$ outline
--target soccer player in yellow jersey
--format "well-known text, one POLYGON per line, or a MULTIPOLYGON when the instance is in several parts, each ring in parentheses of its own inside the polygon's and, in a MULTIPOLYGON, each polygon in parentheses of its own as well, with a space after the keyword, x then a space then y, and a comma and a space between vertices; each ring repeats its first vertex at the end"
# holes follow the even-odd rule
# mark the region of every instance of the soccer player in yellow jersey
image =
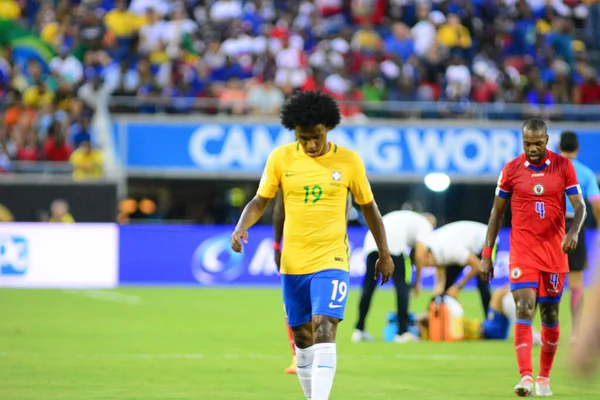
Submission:
POLYGON ((269 156, 256 196, 246 206, 231 238, 231 248, 240 253, 248 238, 247 230, 261 218, 268 204, 281 187, 285 210, 284 236, 285 243, 282 249, 281 264, 283 296, 288 322, 292 329, 297 349, 298 377, 306 398, 313 400, 328 400, 332 387, 337 363, 335 339, 338 324, 343 318, 348 293, 349 273, 349 259, 346 230, 346 204, 349 191, 353 194, 355 202, 360 205, 366 221, 376 241, 379 252, 374 279, 381 277, 382 285, 390 279, 394 268, 386 240, 385 229, 366 176, 364 164, 357 154, 327 141, 327 133, 339 124, 341 118, 338 106, 333 97, 317 92, 301 92, 292 96, 281 108, 281 120, 284 127, 296 132, 297 142, 276 148, 269 156))
MULTIPOLYGON (((285 216, 285 212, 281 190, 279 190, 275 198, 275 203, 273 209, 274 246, 274 258, 278 272, 281 267, 281 243, 283 235, 285 216)), ((296 352, 296 348, 292 331, 286 319, 286 326, 288 335, 288 339, 291 346, 293 355, 292 362, 284 371, 285 374, 297 374, 296 352)), ((352 209, 352 197, 349 193, 347 200, 346 215, 346 225, 348 222, 350 217, 350 213, 352 209)))

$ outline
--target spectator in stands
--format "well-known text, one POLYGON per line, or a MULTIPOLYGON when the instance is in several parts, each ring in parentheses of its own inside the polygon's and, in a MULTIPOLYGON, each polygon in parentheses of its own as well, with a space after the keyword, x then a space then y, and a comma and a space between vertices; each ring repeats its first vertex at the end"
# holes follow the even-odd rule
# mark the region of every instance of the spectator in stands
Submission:
POLYGON ((282 91, 277 87, 275 85, 271 77, 265 77, 263 83, 255 85, 248 91, 247 102, 247 106, 252 114, 261 115, 269 115, 271 116, 278 115, 279 109, 284 101, 284 96, 282 91))
POLYGON ((434 44, 436 40, 437 33, 436 28, 430 19, 430 8, 428 3, 418 3, 416 9, 419 20, 412 28, 410 32, 414 42, 414 51, 417 56, 423 57, 434 44))
POLYGON ((544 82, 540 80, 535 83, 533 89, 528 92, 526 97, 528 105, 526 113, 530 116, 539 116, 542 118, 548 118, 554 116, 555 112, 555 108, 554 107, 556 103, 554 95, 548 88, 548 85, 544 82))
POLYGON ((83 141, 80 145, 70 156, 70 162, 73 167, 73 175, 74 179, 82 180, 102 177, 104 173, 103 168, 103 157, 101 151, 92 147, 91 143, 88 141, 83 141))
POLYGON ((36 161, 41 160, 41 154, 39 146, 37 141, 37 137, 34 131, 29 127, 18 127, 15 131, 15 135, 17 146, 17 157, 19 161, 36 161))
POLYGON ((220 110, 226 113, 236 115, 243 115, 246 111, 245 103, 246 95, 243 85, 238 78, 231 78, 227 83, 225 87, 220 90, 219 99, 219 106, 220 110))
POLYGON ((53 58, 49 66, 51 71, 59 77, 62 81, 66 82, 70 85, 77 85, 83 78, 84 72, 82 63, 70 53, 70 49, 66 46, 62 46, 59 55, 53 58))
POLYGON ((109 38, 109 43, 114 43, 117 50, 117 57, 124 58, 131 56, 131 52, 135 36, 145 21, 128 10, 127 5, 125 0, 115 0, 115 8, 108 12, 103 19, 108 32, 109 38))
POLYGON ((403 62, 407 62, 412 55, 415 54, 415 44, 413 39, 410 34, 410 31, 404 23, 395 23, 392 27, 392 35, 387 38, 384 42, 384 53, 389 56, 394 57, 399 57, 403 62))
POLYGON ((10 20, 18 20, 21 15, 21 7, 16 0, 2 0, 2 3, 0 7, 0 18, 10 20))
POLYGON ((49 131, 49 133, 43 145, 43 155, 45 160, 53 162, 68 162, 72 151, 66 140, 64 132, 64 127, 58 122, 54 122, 49 131))
POLYGON ((383 43, 381 36, 374 30, 373 24, 369 21, 365 21, 361 26, 355 33, 352 38, 351 45, 353 50, 358 51, 365 51, 370 52, 374 51, 381 50, 383 43))
POLYGON ((0 173, 6 173, 11 172, 13 171, 11 159, 9 152, 5 143, 0 142, 0 173))
POLYGON ((210 8, 210 20, 218 23, 222 23, 230 21, 239 19, 242 15, 242 2, 237 0, 216 0, 210 8))
POLYGON ((146 18, 147 23, 140 29, 139 36, 139 45, 138 49, 140 53, 145 56, 149 55, 158 50, 162 40, 163 30, 165 26, 165 22, 160 16, 155 8, 152 7, 147 9, 146 18))
POLYGON ((469 51, 472 46, 472 39, 469 30, 462 24, 459 16, 455 14, 449 14, 447 18, 447 23, 441 26, 438 31, 437 38, 440 44, 450 49, 453 54, 457 54, 468 58, 469 51))
POLYGON ((584 81, 577 86, 574 90, 574 102, 577 104, 587 105, 594 104, 600 104, 600 84, 598 81, 598 75, 596 71, 592 68, 588 68, 586 72, 584 77, 584 81))
POLYGON ((62 199, 57 199, 52 202, 50 209, 50 215, 49 222, 62 223, 74 223, 75 221, 73 217, 69 211, 69 205, 66 200, 62 199))

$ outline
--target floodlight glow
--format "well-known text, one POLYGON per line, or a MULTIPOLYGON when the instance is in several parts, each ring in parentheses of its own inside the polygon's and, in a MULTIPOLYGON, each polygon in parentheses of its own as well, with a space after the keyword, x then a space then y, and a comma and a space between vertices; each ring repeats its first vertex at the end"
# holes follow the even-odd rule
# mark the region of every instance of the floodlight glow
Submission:
POLYGON ((442 192, 448 189, 450 185, 451 181, 450 177, 446 174, 442 173, 431 173, 425 176, 424 181, 425 185, 431 190, 435 192, 442 192))

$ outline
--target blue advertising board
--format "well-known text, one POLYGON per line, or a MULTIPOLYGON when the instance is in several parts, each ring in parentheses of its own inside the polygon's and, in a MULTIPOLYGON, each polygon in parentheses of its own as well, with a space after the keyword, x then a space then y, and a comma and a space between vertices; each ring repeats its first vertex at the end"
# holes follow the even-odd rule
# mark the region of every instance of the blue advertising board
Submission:
MULTIPOLYGON (((154 285, 243 286, 278 286, 280 282, 273 258, 272 228, 268 226, 257 226, 250 229, 248 242, 245 246, 243 253, 235 253, 230 250, 230 236, 234 226, 204 226, 134 225, 120 227, 120 269, 119 278, 120 284, 154 285)), ((366 229, 352 226, 348 231, 350 252, 351 286, 359 286, 365 273, 365 265, 362 247, 366 229)), ((503 229, 500 234, 500 240, 496 263, 494 286, 500 286, 508 283, 509 237, 509 229, 503 229)), ((597 265, 598 259, 597 233, 590 230, 587 236, 590 265, 597 265)), ((430 290, 434 284, 434 268, 426 268, 423 272, 423 287, 430 290)), ((586 273, 586 282, 590 281, 593 271, 591 267, 586 273)), ((472 288, 475 282, 470 282, 472 288)))
MULTIPOLYGON (((465 176, 497 176, 504 164, 522 152, 520 133, 518 124, 511 128, 479 128, 471 126, 449 127, 418 127, 374 126, 340 126, 329 134, 329 139, 337 144, 358 151, 364 161, 368 172, 373 175, 425 174, 431 172, 445 172, 449 174, 465 176)), ((232 173, 239 172, 260 173, 270 152, 276 147, 294 141, 294 134, 275 124, 216 124, 149 122, 126 122, 121 130, 116 123, 114 128, 116 152, 120 155, 126 169, 139 171, 148 170, 207 172, 215 171, 232 173), (119 140, 118 132, 126 136, 126 140, 119 140)), ((596 173, 600 173, 600 160, 594 150, 600 148, 600 128, 593 130, 579 130, 581 145, 580 160, 591 167, 596 173)), ((550 130, 550 149, 556 150, 560 130, 550 130)))

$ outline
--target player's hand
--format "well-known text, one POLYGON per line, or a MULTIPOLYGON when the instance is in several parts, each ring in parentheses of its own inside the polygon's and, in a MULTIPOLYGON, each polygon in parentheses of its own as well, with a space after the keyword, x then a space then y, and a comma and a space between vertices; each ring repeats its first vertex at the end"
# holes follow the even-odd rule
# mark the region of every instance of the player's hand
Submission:
POLYGON ((277 271, 280 271, 281 263, 281 250, 274 250, 274 259, 277 269, 277 271))
POLYGON ((386 257, 381 257, 376 261, 375 268, 375 275, 373 279, 378 280, 381 275, 382 280, 381 281, 381 285, 382 285, 389 281, 394 271, 394 264, 392 259, 389 255, 386 257))
POLYGON ((458 299, 460 290, 457 286, 452 286, 446 291, 446 295, 447 295, 455 299, 458 299))
POLYGON ((569 231, 563 239, 562 244, 562 249, 563 253, 567 253, 567 254, 572 252, 577 248, 578 242, 578 235, 573 233, 574 232, 569 231))
POLYGON ((243 248, 242 242, 242 240, 244 244, 247 244, 248 238, 248 234, 246 230, 236 229, 231 236, 231 247, 234 252, 241 253, 243 248))
POLYGON ((480 264, 480 276, 484 282, 488 283, 489 284, 490 283, 494 276, 494 268, 493 261, 489 258, 483 258, 480 264))

